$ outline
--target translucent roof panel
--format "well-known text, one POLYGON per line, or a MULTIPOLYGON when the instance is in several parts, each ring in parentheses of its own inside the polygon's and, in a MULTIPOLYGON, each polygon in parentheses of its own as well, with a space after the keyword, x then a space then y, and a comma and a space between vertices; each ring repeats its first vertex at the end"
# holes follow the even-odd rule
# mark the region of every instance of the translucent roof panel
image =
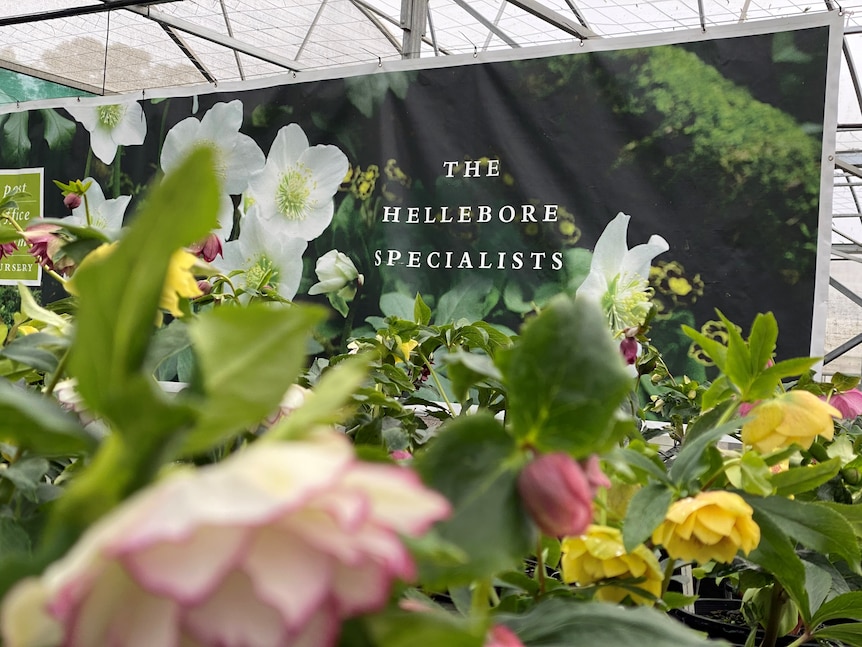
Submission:
MULTIPOLYGON (((151 0, 30 0, 0 5, 0 61, 0 66, 68 84, 93 92, 108 93, 208 82, 215 83, 260 78, 293 70, 321 69, 402 57, 402 0, 151 0)), ((673 31, 826 11, 831 1, 769 0, 701 0, 702 15, 695 0, 428 0, 425 42, 419 55, 453 54, 573 41, 582 36, 590 38, 673 31)), ((858 27, 862 0, 840 5, 848 17, 848 27, 858 27)))

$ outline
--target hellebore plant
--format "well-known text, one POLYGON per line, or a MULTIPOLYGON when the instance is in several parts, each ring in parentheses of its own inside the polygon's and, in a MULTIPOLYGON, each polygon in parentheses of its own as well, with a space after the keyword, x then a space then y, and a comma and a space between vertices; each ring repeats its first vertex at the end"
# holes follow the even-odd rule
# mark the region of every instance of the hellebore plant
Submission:
MULTIPOLYGON (((256 202, 241 216, 239 232, 207 266, 204 241, 221 229, 220 153, 204 148, 172 166, 113 241, 92 222, 47 222, 70 259, 69 298, 43 308, 21 287, 22 309, 0 338, 0 630, 4 647, 191 645, 355 647, 645 644, 651 647, 699 647, 726 644, 689 629, 669 614, 695 602, 677 583, 691 567, 702 581, 722 578, 751 622, 750 644, 772 647, 784 632, 796 646, 812 640, 862 645, 860 431, 831 401, 855 389, 857 381, 841 376, 820 384, 808 372, 815 358, 776 360, 777 323, 770 314, 757 316, 746 339, 729 321, 727 345, 685 329, 721 371, 713 382, 699 385, 669 375, 649 339, 649 261, 668 246, 659 238, 628 251, 625 215, 614 219, 597 247, 591 277, 576 297, 555 297, 514 336, 483 321, 434 322, 432 309, 417 294, 411 318, 381 318, 368 333, 307 359, 327 310, 301 301, 302 255, 314 230, 328 226, 330 190, 342 153, 312 146, 289 126, 267 160, 282 175, 275 188, 310 201, 300 209, 263 213, 272 178, 248 180, 256 202), (646 440, 641 423, 684 388, 691 395, 685 424, 653 419, 677 440, 671 456, 646 440), (630 392, 647 381, 657 399, 631 416, 630 392), (185 384, 160 385, 156 378, 183 374, 185 384), (296 231, 269 225, 280 216, 295 221, 296 231), (314 180, 320 193, 290 192, 314 180)), ((320 258, 311 292, 350 298, 363 279, 352 261, 334 249, 320 258)), ((89 188, 71 182, 60 190, 86 198, 89 188)), ((207 116, 184 127, 203 130, 207 116)))

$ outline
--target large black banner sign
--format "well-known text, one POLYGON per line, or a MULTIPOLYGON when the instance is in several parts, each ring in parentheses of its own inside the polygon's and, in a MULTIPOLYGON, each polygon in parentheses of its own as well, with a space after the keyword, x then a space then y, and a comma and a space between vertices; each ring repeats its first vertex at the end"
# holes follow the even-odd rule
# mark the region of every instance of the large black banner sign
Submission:
POLYGON ((92 178, 101 227, 116 228, 148 184, 170 169, 195 141, 210 141, 223 150, 224 204, 221 236, 229 238, 219 268, 248 270, 247 282, 263 274, 289 299, 326 300, 316 264, 338 273, 348 257, 365 281, 332 299, 344 318, 333 322, 333 339, 347 338, 338 327, 370 330, 376 319, 391 314, 410 316, 417 291, 432 306, 437 321, 482 318, 515 331, 526 316, 560 291, 573 292, 586 276, 597 237, 618 212, 630 214, 629 241, 632 246, 660 233, 671 249, 655 259, 650 278, 660 310, 651 333, 678 370, 698 378, 704 374, 696 352, 678 330, 682 323, 721 336, 714 309, 747 328, 756 312, 774 311, 779 323, 781 356, 808 355, 825 287, 817 282, 818 253, 830 204, 820 190, 831 183, 831 170, 822 166, 833 142, 823 123, 833 124, 838 19, 816 17, 680 36, 647 46, 619 38, 610 52, 604 44, 492 56, 423 61, 350 72, 345 78, 290 78, 270 87, 170 91, 158 99, 143 96, 74 101, 5 116, 4 130, 18 134, 20 146, 3 146, 3 168, 45 167, 45 216, 63 215, 62 197, 49 181, 92 178))

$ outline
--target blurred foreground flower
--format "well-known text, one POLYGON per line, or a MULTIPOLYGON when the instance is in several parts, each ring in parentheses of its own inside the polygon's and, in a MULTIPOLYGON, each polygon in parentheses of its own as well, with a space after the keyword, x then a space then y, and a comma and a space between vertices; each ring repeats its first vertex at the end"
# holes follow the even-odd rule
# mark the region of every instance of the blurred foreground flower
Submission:
POLYGON ((669 246, 665 239, 658 235, 652 235, 648 242, 629 249, 627 243, 627 229, 630 216, 620 212, 606 227, 596 244, 588 276, 576 293, 593 299, 601 305, 613 334, 618 335, 627 328, 642 326, 652 307, 651 301, 652 289, 648 287, 650 264, 654 257, 668 250, 669 246))
POLYGON ((315 440, 285 443, 260 442, 214 466, 179 472, 139 494, 91 527, 64 558, 50 566, 40 578, 21 581, 4 600, 2 627, 5 647, 44 647, 58 643, 68 647, 170 645, 282 647, 291 646, 326 647, 336 642, 343 618, 380 609, 388 599, 393 579, 413 579, 415 566, 398 534, 417 536, 450 511, 445 498, 423 487, 414 473, 398 466, 358 462, 347 438, 331 432, 315 440))
POLYGON ((662 545, 673 558, 694 561, 702 565, 712 560, 729 564, 741 549, 746 555, 760 543, 760 527, 752 520, 753 510, 738 494, 722 490, 700 492, 694 497, 682 499, 672 504, 662 524, 653 532, 652 539, 654 543, 662 545))
POLYGON ((831 441, 834 432, 833 419, 841 417, 841 412, 831 405, 824 402, 808 391, 794 390, 779 395, 774 398, 760 402, 750 411, 751 421, 743 425, 741 435, 742 442, 753 447, 760 452, 767 453, 796 444, 805 449, 810 448, 816 436, 820 435, 831 441))
POLYGON ((568 583, 575 583, 584 586, 611 579, 620 580, 620 585, 600 586, 595 595, 596 599, 608 602, 620 603, 627 595, 637 604, 651 605, 661 594, 663 575, 657 557, 642 543, 629 553, 625 551, 621 533, 618 529, 606 526, 590 525, 585 534, 565 538, 562 543, 562 557, 561 564, 563 580, 568 583), (654 597, 637 594, 639 589, 654 597))
POLYGON ((504 625, 494 625, 489 632, 484 647, 523 647, 523 644, 515 633, 510 629, 504 625))
POLYGON ((557 537, 582 534, 593 520, 593 497, 598 486, 610 487, 610 483, 601 472, 596 457, 591 457, 587 472, 567 454, 559 452, 539 456, 525 466, 518 478, 518 490, 527 512, 542 532, 548 536, 557 537))

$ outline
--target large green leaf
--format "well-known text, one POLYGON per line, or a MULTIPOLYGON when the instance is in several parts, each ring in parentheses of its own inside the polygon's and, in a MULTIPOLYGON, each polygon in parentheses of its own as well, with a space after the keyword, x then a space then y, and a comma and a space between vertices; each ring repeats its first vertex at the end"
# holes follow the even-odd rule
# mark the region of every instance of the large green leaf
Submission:
POLYGON ((10 114, 3 125, 2 132, 2 139, 0 139, 0 150, 5 161, 12 165, 23 166, 27 165, 31 144, 28 133, 29 119, 29 112, 24 111, 10 114))
POLYGON ((623 527, 623 533, 624 545, 627 552, 631 552, 636 546, 646 540, 664 519, 672 500, 672 492, 666 485, 658 483, 652 483, 637 491, 629 503, 623 527))
MULTIPOLYGON (((421 646, 458 647, 483 647, 485 635, 484 626, 474 620, 436 610, 430 609, 420 613, 397 610, 369 615, 364 620, 367 631, 373 639, 372 645, 379 647, 417 647, 421 646)), ((346 647, 353 647, 348 638, 346 647)))
POLYGON ((568 599, 552 598, 536 606, 526 613, 519 615, 498 614, 496 620, 505 624, 515 632, 526 647, 576 647, 600 645, 611 647, 627 647, 637 645, 652 647, 717 647, 728 644, 723 641, 710 640, 703 634, 687 628, 664 613, 645 607, 631 608, 595 602, 585 602, 568 599))
POLYGON ((44 109, 39 111, 43 118, 45 125, 45 131, 44 135, 49 147, 52 151, 64 150, 69 147, 76 131, 76 123, 62 116, 58 111, 51 109, 44 109))
POLYGON ((670 479, 681 487, 685 487, 689 484, 702 476, 710 466, 709 458, 707 450, 724 436, 733 432, 737 429, 737 422, 733 421, 711 429, 689 433, 669 471, 670 479))
POLYGON ((803 492, 812 490, 829 480, 837 474, 841 467, 840 457, 836 457, 827 461, 807 466, 795 467, 772 475, 771 480, 777 495, 786 497, 803 492))
POLYGON ((259 423, 276 409, 304 363, 306 345, 313 326, 323 319, 324 312, 316 308, 295 306, 274 308, 267 304, 255 304, 242 308, 218 308, 200 315, 189 325, 189 332, 200 368, 199 383, 193 389, 203 394, 196 426, 187 436, 181 450, 185 453, 196 453, 209 448, 259 423))
POLYGON ((4 380, 0 385, 0 441, 11 444, 22 449, 29 450, 43 456, 66 456, 86 453, 95 449, 96 441, 86 432, 75 418, 62 409, 56 401, 31 390, 14 387, 4 380))
POLYGON ((441 325, 465 319, 471 322, 481 320, 496 304, 499 298, 499 291, 495 289, 492 283, 489 279, 482 277, 477 273, 469 273, 458 284, 440 297, 434 315, 435 324, 441 325))
POLYGON ((508 419, 516 437, 544 451, 567 451, 579 458, 608 448, 617 440, 612 431, 612 421, 625 395, 633 386, 633 381, 626 371, 616 342, 612 339, 600 308, 589 300, 561 297, 556 299, 537 317, 528 324, 514 346, 499 353, 497 360, 508 389, 508 419))
POLYGON ((764 369, 771 360, 775 351, 778 334, 778 326, 774 316, 771 312, 757 315, 752 325, 748 340, 751 359, 750 370, 755 375, 764 369))
POLYGON ((812 618, 811 623, 815 626, 831 620, 846 619, 862 620, 862 591, 852 591, 835 597, 822 605, 812 618))
POLYGON ((814 635, 819 639, 839 641, 843 644, 853 647, 862 647, 862 623, 845 623, 847 624, 830 625, 816 631, 814 635))
POLYGON ((472 416, 457 418, 442 427, 438 436, 427 449, 416 453, 415 464, 426 483, 446 496, 453 505, 452 517, 438 525, 440 537, 462 550, 467 557, 467 562, 458 565, 444 564, 431 565, 423 579, 435 586, 466 584, 474 580, 487 578, 495 573, 516 568, 532 546, 535 532, 522 507, 516 485, 521 461, 514 441, 491 415, 482 413, 472 416))
POLYGON ((747 496, 746 500, 757 511, 770 517, 788 535, 806 547, 827 555, 832 555, 842 558, 855 570, 859 571, 860 553, 852 528, 842 515, 824 506, 775 496, 762 498, 747 496))
MULTIPOLYGON (((788 537, 770 515, 753 506, 754 510, 754 520, 759 526, 761 533, 761 538, 759 544, 748 556, 751 561, 759 565, 772 574, 781 584, 796 604, 807 621, 810 617, 809 601, 805 583, 806 573, 802 561, 796 553, 794 546, 788 537)), ((757 497, 744 497, 749 500, 757 497)))
POLYGON ((80 302, 76 343, 71 356, 71 371, 77 376, 79 391, 92 410, 106 414, 122 430, 130 418, 118 403, 128 399, 126 391, 130 377, 142 369, 149 344, 170 257, 179 248, 203 237, 215 226, 218 207, 218 187, 211 149, 198 149, 175 172, 170 174, 151 192, 127 233, 108 257, 79 268, 74 277, 80 302))
POLYGON ((862 539, 862 505, 857 504, 855 505, 830 502, 822 502, 817 504, 828 508, 838 513, 849 523, 858 539, 862 539))

